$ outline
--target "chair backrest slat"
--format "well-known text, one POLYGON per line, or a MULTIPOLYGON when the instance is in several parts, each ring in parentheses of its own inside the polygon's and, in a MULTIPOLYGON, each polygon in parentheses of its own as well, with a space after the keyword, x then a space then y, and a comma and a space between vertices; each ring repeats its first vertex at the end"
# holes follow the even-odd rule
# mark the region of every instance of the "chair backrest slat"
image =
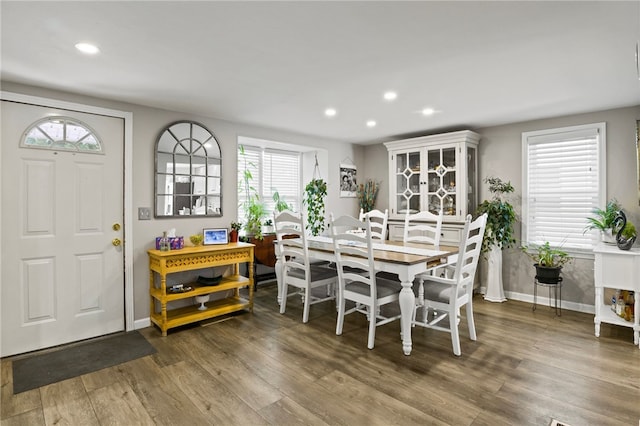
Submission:
POLYGON ((371 230, 371 236, 375 239, 386 240, 387 234, 388 212, 388 208, 383 212, 379 210, 375 209, 368 212, 364 213, 363 209, 360 209, 359 220, 363 222, 367 216, 370 220, 371 230))
POLYGON ((486 228, 487 214, 485 213, 472 222, 471 214, 467 216, 461 239, 459 246, 458 255, 454 277, 460 284, 465 285, 470 281, 473 281, 476 271, 481 250, 484 233, 486 228))
POLYGON ((376 294, 375 290, 375 267, 373 255, 373 248, 371 226, 370 218, 364 216, 364 222, 349 216, 342 216, 336 219, 331 214, 331 226, 330 226, 336 258, 336 264, 340 282, 345 283, 356 281, 364 283, 370 286, 372 290, 371 294, 376 294), (349 232, 364 229, 364 235, 349 232))
POLYGON ((426 244, 432 244, 438 247, 440 242, 443 217, 443 213, 436 215, 428 211, 422 211, 414 214, 406 213, 403 235, 403 241, 426 244))
POLYGON ((279 213, 274 213, 274 224, 275 232, 284 273, 286 274, 290 268, 296 268, 304 271, 306 277, 310 277, 310 272, 309 263, 304 260, 309 258, 305 227, 304 215, 286 210, 279 213))

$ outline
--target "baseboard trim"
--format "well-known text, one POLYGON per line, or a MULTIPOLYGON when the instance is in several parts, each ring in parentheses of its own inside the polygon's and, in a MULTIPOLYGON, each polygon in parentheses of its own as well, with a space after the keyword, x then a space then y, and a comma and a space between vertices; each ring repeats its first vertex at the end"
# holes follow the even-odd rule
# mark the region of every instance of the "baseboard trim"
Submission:
POLYGON ((151 325, 150 317, 146 317, 148 318, 139 319, 134 321, 134 329, 136 330, 148 327, 151 325))
MULTIPOLYGON (((586 313, 591 314, 595 314, 595 305, 584 304, 562 300, 561 308, 563 309, 586 313)), ((533 304, 533 295, 524 293, 505 291, 505 296, 509 299, 533 304)), ((549 306, 549 304, 553 301, 547 297, 539 296, 537 298, 537 304, 549 306)), ((486 287, 480 287, 480 293, 485 295, 486 287)))

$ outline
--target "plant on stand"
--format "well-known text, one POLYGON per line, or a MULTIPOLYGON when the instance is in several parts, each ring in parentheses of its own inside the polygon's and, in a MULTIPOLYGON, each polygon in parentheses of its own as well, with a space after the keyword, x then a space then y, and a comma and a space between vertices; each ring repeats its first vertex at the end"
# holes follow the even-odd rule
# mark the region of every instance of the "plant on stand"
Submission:
POLYGON ((540 282, 550 284, 557 284, 560 280, 560 273, 564 265, 571 260, 571 257, 559 247, 552 247, 548 241, 541 245, 532 244, 523 246, 521 249, 526 254, 535 262, 534 266, 536 269, 536 279, 540 282))
POLYGON ((365 183, 359 184, 357 190, 357 195, 360 207, 364 213, 366 213, 374 209, 379 189, 380 184, 376 182, 371 179, 367 179, 365 183))
POLYGON ((514 189, 510 182, 503 182, 500 178, 488 177, 483 180, 489 184, 489 191, 493 194, 491 199, 482 202, 476 212, 476 218, 487 212, 487 223, 481 251, 488 254, 488 268, 486 288, 484 299, 493 302, 502 302, 507 300, 504 294, 502 275, 502 250, 511 247, 515 244, 514 231, 513 227, 516 220, 516 216, 514 208, 509 202, 504 199, 505 194, 513 193, 514 189))

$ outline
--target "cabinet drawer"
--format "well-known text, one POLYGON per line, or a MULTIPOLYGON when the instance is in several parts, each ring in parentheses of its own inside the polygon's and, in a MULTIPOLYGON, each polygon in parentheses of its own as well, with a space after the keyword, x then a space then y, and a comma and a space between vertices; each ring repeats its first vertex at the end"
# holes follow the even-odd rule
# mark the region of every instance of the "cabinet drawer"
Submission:
MULTIPOLYGON (((459 244, 461 235, 462 229, 454 227, 447 227, 443 226, 441 229, 441 244, 446 245, 452 245, 456 246, 459 244)), ((403 241, 404 224, 389 224, 389 240, 394 241, 403 241)))
POLYGON ((458 245, 460 241, 461 235, 462 230, 458 228, 454 228, 442 227, 441 232, 441 241, 440 239, 441 244, 447 243, 451 243, 454 245, 458 245))

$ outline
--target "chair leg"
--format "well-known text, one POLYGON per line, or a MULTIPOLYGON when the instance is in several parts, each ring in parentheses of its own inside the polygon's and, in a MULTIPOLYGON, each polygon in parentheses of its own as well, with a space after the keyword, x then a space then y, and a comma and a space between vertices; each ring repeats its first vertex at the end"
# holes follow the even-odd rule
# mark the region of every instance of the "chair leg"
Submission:
POLYGON ((310 298, 311 300, 310 293, 310 288, 306 288, 304 292, 304 294, 303 323, 307 323, 308 321, 310 305, 310 298))
POLYGON ((457 310, 449 310, 449 317, 451 337, 452 341, 453 351, 456 356, 460 356, 461 354, 460 342, 459 338, 458 325, 457 326, 458 320, 457 310))
POLYGON ((369 312, 369 325, 368 342, 368 346, 367 344, 368 349, 373 349, 374 347, 376 324, 377 320, 375 316, 371 311, 370 306, 368 310, 369 312))
POLYGON ((282 284, 281 294, 280 313, 283 314, 285 313, 287 300, 288 298, 288 285, 285 283, 282 284))
POLYGON ((473 314, 473 310, 471 297, 466 305, 466 313, 468 322, 468 326, 470 338, 470 340, 475 341, 477 340, 474 318, 473 314))
POLYGON ((345 300, 343 297, 339 297, 338 306, 337 322, 336 327, 336 335, 341 335, 343 330, 343 326, 345 313, 345 300))

